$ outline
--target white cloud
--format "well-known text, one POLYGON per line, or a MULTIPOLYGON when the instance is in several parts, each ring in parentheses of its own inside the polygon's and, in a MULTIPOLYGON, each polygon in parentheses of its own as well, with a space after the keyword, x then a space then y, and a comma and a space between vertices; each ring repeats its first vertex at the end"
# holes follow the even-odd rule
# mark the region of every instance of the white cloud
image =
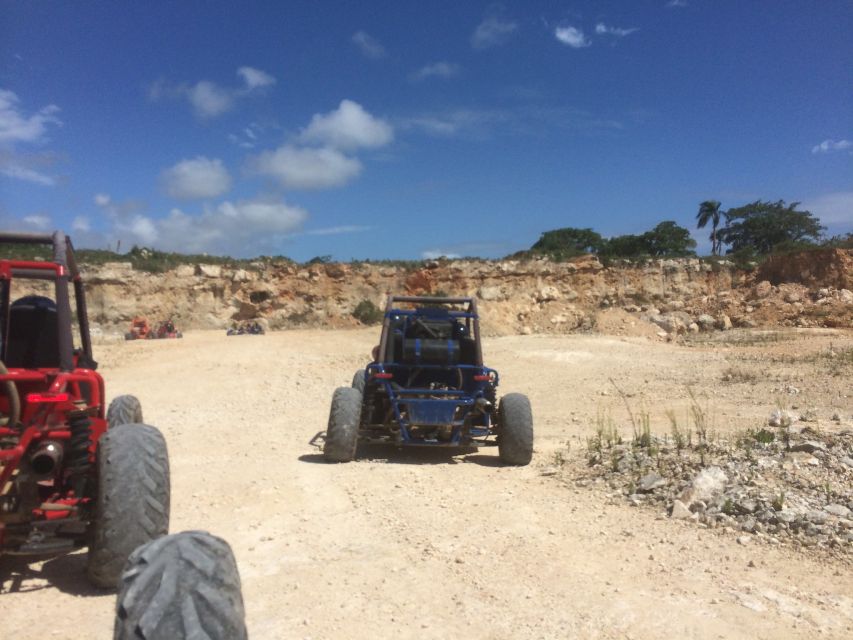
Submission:
POLYGON ((246 85, 247 90, 252 90, 273 85, 277 82, 274 77, 264 71, 247 66, 238 68, 237 74, 242 78, 246 85))
POLYGON ((425 66, 420 69, 411 76, 413 80, 423 80, 432 77, 446 79, 458 75, 461 69, 458 64, 446 62, 436 62, 425 66))
POLYGON ((55 186, 57 181, 52 177, 33 169, 15 164, 2 164, 0 167, 0 174, 10 178, 17 179, 45 186, 55 186))
POLYGON ((618 37, 624 37, 639 30, 639 28, 629 28, 627 29, 605 25, 604 23, 598 22, 595 27, 595 33, 601 35, 610 35, 618 37))
POLYGON ((433 260, 441 258, 455 259, 459 259, 461 256, 455 253, 445 251, 441 249, 434 249, 432 250, 426 250, 421 253, 421 257, 426 260, 433 260))
POLYGON ((108 194, 102 193, 97 193, 93 199, 95 204, 100 207, 104 207, 108 206, 111 202, 111 198, 108 194))
POLYGON ((344 99, 336 110, 325 114, 315 114, 309 124, 299 135, 302 142, 319 143, 337 149, 352 150, 362 147, 380 147, 393 141, 393 128, 384 120, 376 118, 366 111, 356 102, 344 99))
POLYGON ((51 218, 45 215, 35 214, 33 215, 26 216, 22 219, 25 223, 37 229, 45 230, 51 227, 51 218))
POLYGON ((186 90, 186 95, 196 114, 201 118, 213 118, 231 110, 234 104, 233 92, 223 88, 210 81, 200 81, 186 90))
POLYGON ((72 227, 80 235, 89 236, 89 246, 116 245, 119 241, 123 248, 136 245, 186 253, 213 253, 237 256, 249 256, 278 251, 281 239, 295 235, 309 216, 301 207, 291 205, 279 198, 258 197, 239 201, 224 201, 216 205, 204 205, 200 211, 190 212, 174 207, 166 217, 158 218, 140 212, 141 204, 132 201, 116 202, 106 194, 99 194, 99 206, 104 216, 104 232, 90 232, 91 226, 89 219, 81 216, 74 219, 72 227))
POLYGON ((244 87, 225 87, 208 80, 201 80, 191 85, 183 84, 172 84, 162 78, 151 84, 148 91, 149 99, 155 101, 165 98, 178 99, 186 99, 192 107, 196 116, 202 119, 211 119, 217 117, 234 109, 238 100, 247 96, 259 93, 265 88, 276 83, 276 79, 264 71, 246 66, 237 69, 237 74, 242 79, 244 87))
POLYGON ((62 122, 58 117, 59 108, 54 105, 49 105, 31 114, 26 113, 21 107, 19 97, 12 91, 0 89, 0 176, 43 186, 56 186, 57 179, 34 167, 53 164, 53 160, 48 153, 22 153, 15 148, 20 145, 39 145, 48 142, 48 131, 51 126, 61 126, 62 122))
POLYGON ((32 114, 28 115, 21 110, 19 97, 12 91, 0 89, 0 145, 12 145, 16 143, 41 143, 46 141, 49 126, 61 126, 62 123, 57 116, 59 109, 56 105, 49 105, 32 114))
POLYGON ((564 27, 557 27, 554 32, 554 34, 557 40, 573 48, 583 48, 591 45, 591 41, 586 37, 581 29, 571 26, 564 27))
POLYGON ((221 195, 230 190, 232 183, 230 174, 219 159, 210 159, 203 156, 197 156, 196 158, 183 160, 172 167, 164 171, 162 175, 162 180, 165 190, 171 197, 179 199, 192 199, 213 198, 221 195))
POLYGON ((471 46, 476 49, 484 49, 503 44, 509 40, 518 28, 518 25, 514 22, 502 19, 495 16, 489 16, 484 19, 476 28, 471 37, 471 46))
POLYGON ((688 6, 687 0, 669 0, 666 5, 667 7, 672 8, 680 8, 688 6))
POLYGON ((305 210, 282 201, 257 199, 236 202, 226 201, 213 208, 205 208, 200 215, 191 215, 179 209, 173 209, 167 218, 155 222, 160 236, 155 246, 165 249, 196 253, 207 252, 220 252, 232 255, 242 255, 253 254, 271 248, 276 239, 289 235, 299 229, 309 215, 305 210))
POLYGON ((91 228, 90 222, 88 218, 84 216, 78 216, 73 219, 72 225, 72 230, 76 232, 89 232, 91 228))
POLYGON ((555 129, 581 133, 606 133, 621 130, 625 126, 618 120, 571 107, 553 107, 545 105, 525 105, 512 108, 496 109, 474 109, 464 108, 422 113, 398 120, 398 125, 401 129, 414 130, 437 136, 466 136, 472 138, 486 139, 496 135, 548 135, 555 129))
POLYGON ((365 57, 373 59, 378 59, 383 58, 386 54, 385 49, 381 43, 370 35, 363 31, 358 31, 353 35, 351 39, 365 57))
POLYGON ((142 244, 146 246, 154 246, 157 242, 160 236, 153 220, 143 215, 135 215, 130 219, 129 223, 125 224, 119 225, 120 229, 127 231, 131 234, 142 244))
POLYGON ((357 225, 343 225, 339 226, 313 229, 300 232, 298 235, 310 236, 308 235, 316 236, 335 235, 364 232, 370 230, 371 226, 357 225))
POLYGON ((853 149, 853 142, 845 139, 834 141, 836 140, 827 139, 812 148, 812 153, 814 154, 829 153, 853 149))
POLYGON ((300 148, 285 144, 274 151, 267 151, 260 154, 251 161, 254 169, 257 173, 275 178, 285 187, 296 189, 320 189, 341 186, 357 176, 363 170, 359 160, 347 156, 333 148, 300 148))
POLYGON ((837 192, 822 195, 802 203, 801 209, 808 210, 817 216, 827 226, 846 227, 846 232, 853 232, 853 191, 837 192))

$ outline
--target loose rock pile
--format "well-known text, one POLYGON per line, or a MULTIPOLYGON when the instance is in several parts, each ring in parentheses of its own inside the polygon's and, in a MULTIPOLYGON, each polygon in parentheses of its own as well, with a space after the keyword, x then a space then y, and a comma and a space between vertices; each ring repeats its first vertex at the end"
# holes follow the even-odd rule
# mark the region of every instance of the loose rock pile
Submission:
POLYGON ((791 544, 798 547, 821 548, 848 559, 853 555, 853 429, 841 429, 830 434, 791 420, 789 413, 782 416, 773 414, 767 428, 742 433, 731 439, 700 438, 696 443, 695 433, 686 443, 686 436, 659 438, 646 433, 627 443, 599 435, 588 442, 587 465, 574 480, 580 486, 603 483, 612 490, 612 496, 626 499, 633 506, 646 506, 665 511, 669 518, 693 522, 705 528, 721 528, 737 534, 739 543, 746 544, 758 540, 771 544, 791 544))

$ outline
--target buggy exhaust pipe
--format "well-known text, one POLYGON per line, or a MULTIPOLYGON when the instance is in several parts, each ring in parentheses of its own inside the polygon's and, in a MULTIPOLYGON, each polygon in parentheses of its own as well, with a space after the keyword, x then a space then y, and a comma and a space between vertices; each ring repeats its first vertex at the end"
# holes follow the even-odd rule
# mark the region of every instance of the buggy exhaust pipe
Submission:
POLYGON ((41 443, 34 453, 30 457, 30 466, 37 478, 47 478, 53 476, 60 465, 63 457, 63 448, 61 444, 55 441, 46 441, 41 443))

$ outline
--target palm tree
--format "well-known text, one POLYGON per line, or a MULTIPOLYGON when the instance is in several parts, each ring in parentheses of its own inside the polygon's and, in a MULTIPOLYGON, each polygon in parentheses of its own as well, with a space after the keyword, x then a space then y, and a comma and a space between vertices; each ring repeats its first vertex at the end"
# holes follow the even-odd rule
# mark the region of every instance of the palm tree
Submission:
POLYGON ((721 248, 721 243, 717 238, 717 228, 719 224, 721 213, 720 208, 721 204, 719 201, 709 200, 701 203, 697 216, 697 228, 704 228, 710 220, 712 224, 712 231, 710 237, 712 244, 712 255, 718 255, 721 248))

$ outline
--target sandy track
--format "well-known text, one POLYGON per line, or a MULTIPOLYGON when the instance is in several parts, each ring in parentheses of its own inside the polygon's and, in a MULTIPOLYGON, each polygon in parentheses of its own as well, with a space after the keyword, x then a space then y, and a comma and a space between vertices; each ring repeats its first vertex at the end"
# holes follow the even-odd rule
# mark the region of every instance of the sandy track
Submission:
MULTIPOLYGON (((629 339, 578 336, 497 338, 485 341, 487 362, 502 372, 501 392, 528 392, 535 412, 537 444, 533 464, 525 468, 500 467, 495 448, 455 457, 432 451, 399 452, 382 450, 351 465, 326 465, 310 440, 325 427, 332 389, 348 383, 376 339, 377 330, 340 332, 298 331, 228 339, 222 333, 192 332, 182 341, 101 345, 97 349, 110 396, 134 392, 142 400, 146 421, 161 427, 170 446, 173 485, 172 530, 207 529, 227 539, 237 554, 252 638, 656 638, 665 637, 732 638, 845 637, 853 632, 853 580, 849 564, 834 564, 784 548, 736 544, 735 537, 665 520, 654 512, 606 502, 602 494, 541 473, 567 441, 578 457, 598 411, 611 412, 621 423, 625 410, 607 379, 612 376, 635 403, 646 402, 655 423, 664 424, 664 409, 685 410, 688 384, 700 392, 722 430, 757 424, 775 405, 775 375, 750 388, 720 387, 720 375, 731 363, 732 349, 706 346, 688 348, 629 339)), ((83 553, 39 563, 0 558, 0 629, 9 638, 105 638, 111 636, 114 596, 93 591, 85 582, 83 553)), ((839 384, 803 386, 802 393, 821 406, 852 409, 839 384)), ((830 340, 851 346, 853 335, 836 334, 785 342, 788 351, 807 353, 830 340)))

